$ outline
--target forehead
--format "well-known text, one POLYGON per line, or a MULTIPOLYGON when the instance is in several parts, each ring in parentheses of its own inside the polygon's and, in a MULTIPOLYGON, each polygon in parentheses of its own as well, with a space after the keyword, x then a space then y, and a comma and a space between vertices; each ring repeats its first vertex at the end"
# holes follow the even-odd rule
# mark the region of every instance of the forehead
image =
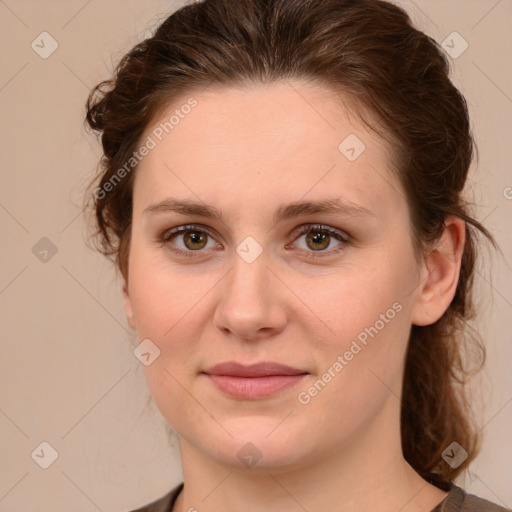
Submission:
POLYGON ((390 146, 366 126, 347 106, 348 97, 327 88, 301 82, 283 82, 266 85, 256 85, 240 89, 209 89, 192 92, 170 105, 155 118, 142 137, 142 142, 151 139, 154 146, 139 164, 135 181, 134 208, 143 208, 149 200, 163 199, 166 192, 174 196, 193 197, 194 193, 206 202, 227 205, 226 191, 232 192, 229 203, 241 205, 243 201, 266 200, 293 201, 307 195, 309 199, 329 193, 366 207, 390 206, 400 198, 399 185, 390 167, 390 146))

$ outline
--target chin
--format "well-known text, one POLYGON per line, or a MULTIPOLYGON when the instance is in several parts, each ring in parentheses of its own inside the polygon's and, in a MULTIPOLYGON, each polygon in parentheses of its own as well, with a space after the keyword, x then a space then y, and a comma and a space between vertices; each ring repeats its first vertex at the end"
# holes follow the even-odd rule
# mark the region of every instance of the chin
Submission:
POLYGON ((260 426, 255 418, 248 418, 246 428, 235 429, 226 424, 226 428, 234 437, 228 439, 226 435, 213 441, 203 448, 210 458, 233 471, 255 474, 276 473, 289 471, 304 464, 309 452, 315 453, 315 446, 308 446, 304 444, 305 434, 294 433, 273 421, 270 430, 268 427, 269 421, 262 421, 260 426), (282 428, 282 432, 278 436, 277 431, 282 428))

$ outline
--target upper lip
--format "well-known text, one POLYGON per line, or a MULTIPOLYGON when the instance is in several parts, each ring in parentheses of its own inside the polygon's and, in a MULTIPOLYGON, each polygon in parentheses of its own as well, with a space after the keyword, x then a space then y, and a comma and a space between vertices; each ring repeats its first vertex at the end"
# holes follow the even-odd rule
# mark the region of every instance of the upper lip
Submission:
POLYGON ((218 375, 242 377, 257 377, 281 375, 288 376, 306 374, 304 370, 294 368, 273 362, 265 362, 249 365, 244 365, 233 361, 229 361, 212 366, 203 372, 210 375, 218 375))

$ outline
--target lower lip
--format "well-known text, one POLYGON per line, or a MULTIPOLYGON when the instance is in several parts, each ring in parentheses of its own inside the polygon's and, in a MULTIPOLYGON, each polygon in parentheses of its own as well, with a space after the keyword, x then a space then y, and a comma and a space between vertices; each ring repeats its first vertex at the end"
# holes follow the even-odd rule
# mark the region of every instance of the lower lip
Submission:
POLYGON ((234 397, 245 399, 255 399, 266 398, 286 389, 294 386, 304 378, 307 374, 293 375, 281 375, 258 377, 241 377, 217 375, 206 375, 218 389, 234 397))

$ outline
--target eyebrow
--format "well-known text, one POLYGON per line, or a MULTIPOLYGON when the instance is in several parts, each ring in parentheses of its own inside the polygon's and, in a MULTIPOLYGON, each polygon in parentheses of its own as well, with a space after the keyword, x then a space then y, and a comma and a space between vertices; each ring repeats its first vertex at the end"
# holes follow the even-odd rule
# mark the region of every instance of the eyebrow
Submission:
MULTIPOLYGON (((365 207, 338 198, 313 201, 299 201, 281 205, 276 211, 273 217, 274 223, 303 215, 323 213, 332 214, 339 214, 347 216, 375 216, 375 213, 365 207)), ((223 221, 223 217, 221 212, 215 208, 206 204, 187 200, 180 200, 173 198, 168 198, 160 202, 149 206, 143 211, 143 215, 166 213, 172 212, 187 215, 194 215, 223 221)))

